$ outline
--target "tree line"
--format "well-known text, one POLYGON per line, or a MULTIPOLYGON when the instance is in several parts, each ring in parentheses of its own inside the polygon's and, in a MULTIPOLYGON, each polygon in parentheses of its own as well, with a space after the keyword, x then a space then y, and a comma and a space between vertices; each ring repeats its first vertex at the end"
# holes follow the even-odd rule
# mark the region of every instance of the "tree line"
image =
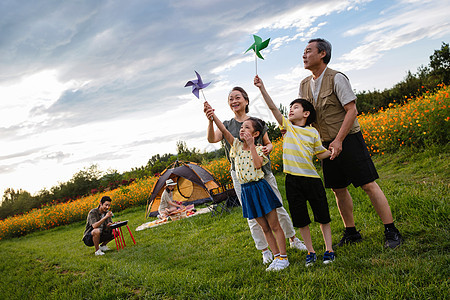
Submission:
MULTIPOLYGON (((203 152, 195 148, 189 149, 184 141, 177 141, 177 154, 166 153, 162 155, 158 154, 152 156, 145 165, 120 174, 117 170, 100 171, 97 166, 93 165, 74 174, 71 180, 48 189, 44 189, 33 195, 26 191, 21 189, 16 190, 9 188, 4 191, 0 208, 0 219, 26 212, 32 209, 56 203, 71 201, 87 195, 130 184, 134 180, 153 176, 157 176, 175 161, 190 161, 198 163, 205 163, 224 156, 225 152, 223 148, 212 152, 203 152)), ((441 48, 432 54, 428 65, 419 67, 416 73, 408 72, 404 79, 389 89, 357 92, 357 108, 359 113, 373 113, 393 102, 404 104, 409 99, 420 95, 426 91, 433 91, 441 83, 448 85, 450 81, 450 57, 449 44, 443 42, 441 48)), ((276 122, 267 122, 269 139, 274 140, 281 137, 281 133, 276 122)), ((280 104, 280 111, 286 116, 287 108, 280 104)))

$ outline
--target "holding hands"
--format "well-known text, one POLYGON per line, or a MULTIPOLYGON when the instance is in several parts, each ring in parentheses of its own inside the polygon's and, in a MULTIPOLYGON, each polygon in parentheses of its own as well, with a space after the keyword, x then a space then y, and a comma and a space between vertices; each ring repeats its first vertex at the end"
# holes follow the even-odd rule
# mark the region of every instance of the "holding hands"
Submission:
POLYGON ((329 150, 331 151, 330 160, 332 160, 336 158, 342 151, 342 142, 340 142, 336 140, 334 140, 329 146, 329 150))

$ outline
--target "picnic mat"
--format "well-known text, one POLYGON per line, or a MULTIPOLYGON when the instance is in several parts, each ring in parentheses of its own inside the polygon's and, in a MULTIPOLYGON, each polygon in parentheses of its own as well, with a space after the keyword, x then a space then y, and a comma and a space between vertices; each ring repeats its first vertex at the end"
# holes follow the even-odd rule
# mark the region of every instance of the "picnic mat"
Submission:
POLYGON ((178 216, 170 217, 162 219, 157 219, 153 221, 145 223, 141 225, 136 228, 136 231, 140 231, 148 228, 152 228, 161 225, 173 222, 174 221, 179 220, 184 218, 188 218, 194 216, 210 212, 210 209, 207 207, 200 209, 195 212, 192 213, 183 217, 178 216))

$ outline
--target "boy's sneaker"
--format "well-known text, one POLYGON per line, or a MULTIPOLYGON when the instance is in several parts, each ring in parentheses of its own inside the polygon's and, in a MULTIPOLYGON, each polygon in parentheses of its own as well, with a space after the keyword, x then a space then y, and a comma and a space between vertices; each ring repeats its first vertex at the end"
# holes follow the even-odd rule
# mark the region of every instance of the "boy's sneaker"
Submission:
POLYGON ((312 265, 316 262, 317 258, 316 253, 308 252, 307 256, 306 257, 306 261, 305 266, 307 267, 312 265))
POLYGON ((98 249, 95 253, 96 257, 97 256, 105 255, 105 253, 100 249, 98 249))
POLYGON ((299 249, 297 250, 307 251, 307 249, 303 242, 298 238, 296 236, 293 241, 290 242, 290 248, 299 249))
POLYGON ((385 239, 386 239, 385 243, 385 247, 393 249, 400 245, 403 241, 402 237, 398 229, 394 228, 395 229, 385 229, 385 239))
POLYGON ((335 256, 334 252, 329 251, 325 251, 324 255, 323 256, 323 263, 326 264, 333 262, 335 258, 335 256))
POLYGON ((102 251, 109 251, 110 249, 107 245, 101 246, 103 245, 99 246, 99 249, 102 251))
POLYGON ((333 248, 335 248, 343 246, 347 244, 354 243, 362 241, 362 238, 358 230, 355 234, 351 234, 344 230, 344 233, 342 238, 337 244, 333 245, 333 248))
POLYGON ((271 251, 270 250, 266 250, 262 252, 263 260, 263 264, 267 264, 273 261, 273 256, 271 251))

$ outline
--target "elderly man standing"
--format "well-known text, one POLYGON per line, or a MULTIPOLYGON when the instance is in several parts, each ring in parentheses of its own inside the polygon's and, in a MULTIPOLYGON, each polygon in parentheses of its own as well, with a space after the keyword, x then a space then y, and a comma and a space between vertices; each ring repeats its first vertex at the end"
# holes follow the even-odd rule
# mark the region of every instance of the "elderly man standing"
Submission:
POLYGON ((339 247, 349 243, 358 242, 362 240, 360 233, 356 229, 353 214, 353 200, 347 188, 349 184, 362 188, 368 195, 375 210, 381 219, 385 227, 385 247, 394 248, 402 243, 402 237, 394 223, 390 207, 384 193, 375 181, 379 177, 370 156, 363 138, 357 118, 356 97, 352 90, 349 80, 344 74, 327 67, 331 57, 331 45, 328 41, 319 38, 310 40, 303 54, 304 68, 311 71, 312 75, 300 81, 299 97, 306 99, 314 105, 317 113, 317 121, 313 124, 319 132, 324 146, 329 148, 332 152, 331 158, 322 161, 325 186, 333 190, 345 229, 342 239, 334 247, 339 247))

